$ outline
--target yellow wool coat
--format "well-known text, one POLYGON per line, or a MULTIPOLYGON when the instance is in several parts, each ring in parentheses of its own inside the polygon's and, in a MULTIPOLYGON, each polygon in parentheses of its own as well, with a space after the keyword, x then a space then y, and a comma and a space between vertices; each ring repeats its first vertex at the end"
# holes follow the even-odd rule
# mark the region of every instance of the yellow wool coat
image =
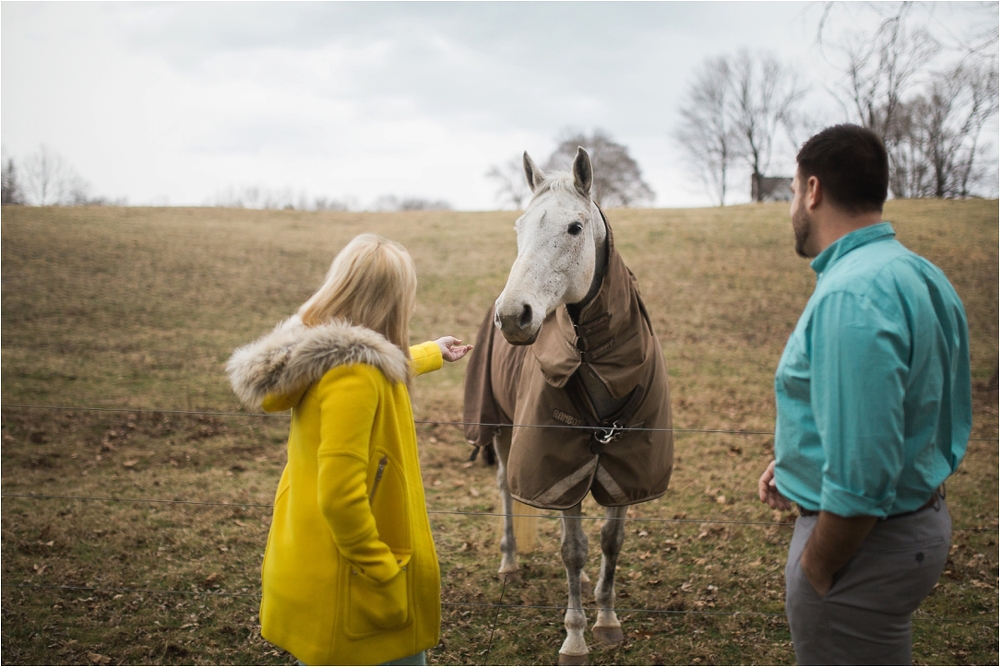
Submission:
POLYGON ((440 574, 425 504, 411 404, 406 382, 409 369, 416 375, 442 367, 441 349, 432 342, 410 348, 412 360, 374 331, 337 322, 319 327, 305 327, 294 317, 257 342, 236 351, 228 366, 233 387, 244 402, 271 411, 292 410, 287 463, 277 490, 262 571, 261 627, 263 636, 307 664, 376 664, 414 654, 438 644, 440 633, 440 574))

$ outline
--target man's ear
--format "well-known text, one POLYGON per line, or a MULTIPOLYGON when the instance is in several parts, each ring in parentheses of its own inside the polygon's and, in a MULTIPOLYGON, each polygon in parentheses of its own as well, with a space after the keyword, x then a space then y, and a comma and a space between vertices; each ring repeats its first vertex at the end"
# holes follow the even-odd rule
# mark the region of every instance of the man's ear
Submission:
POLYGON ((807 209, 812 210, 816 208, 822 204, 825 194, 821 183, 816 176, 810 176, 806 183, 805 201, 807 209))

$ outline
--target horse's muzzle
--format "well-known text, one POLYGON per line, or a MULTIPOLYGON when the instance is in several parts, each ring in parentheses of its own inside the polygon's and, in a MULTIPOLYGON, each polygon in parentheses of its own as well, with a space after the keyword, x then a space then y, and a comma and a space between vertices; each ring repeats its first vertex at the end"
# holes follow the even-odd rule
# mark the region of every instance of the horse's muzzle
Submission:
POLYGON ((522 304, 520 312, 515 314, 505 313, 501 314, 499 309, 495 309, 494 324, 501 332, 507 342, 513 345, 530 345, 535 342, 542 326, 534 326, 533 308, 528 304, 522 304))

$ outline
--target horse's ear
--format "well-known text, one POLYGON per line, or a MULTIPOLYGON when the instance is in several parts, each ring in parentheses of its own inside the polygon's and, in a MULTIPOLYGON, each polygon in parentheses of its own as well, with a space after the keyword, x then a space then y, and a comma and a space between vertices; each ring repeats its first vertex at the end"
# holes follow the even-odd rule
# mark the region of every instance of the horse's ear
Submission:
POLYGON ((591 197, 591 192, 593 180, 593 169, 589 154, 583 147, 579 147, 573 163, 572 170, 574 178, 574 183, 577 191, 589 200, 591 197))
POLYGON ((532 160, 526 151, 523 153, 523 166, 527 182, 533 193, 545 178, 545 175, 542 171, 532 160))

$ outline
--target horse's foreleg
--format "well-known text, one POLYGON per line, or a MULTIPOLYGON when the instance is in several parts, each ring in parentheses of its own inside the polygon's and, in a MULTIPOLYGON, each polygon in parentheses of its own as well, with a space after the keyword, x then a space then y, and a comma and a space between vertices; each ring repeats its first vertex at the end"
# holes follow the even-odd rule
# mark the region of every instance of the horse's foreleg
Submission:
POLYGON ((626 507, 607 508, 605 521, 601 531, 601 540, 602 558, 600 575, 595 590, 595 595, 599 609, 593 632, 596 641, 614 644, 622 642, 624 638, 619 621, 614 610, 615 595, 614 590, 614 581, 617 563, 624 541, 626 507))
POLYGON ((507 483, 506 466, 510 450, 512 428, 499 428, 494 438, 494 446, 497 456, 498 467, 497 480, 501 498, 503 517, 503 532, 500 543, 501 555, 501 563, 498 573, 500 579, 517 578, 519 567, 516 555, 516 542, 513 523, 513 503, 507 483))
POLYGON ((567 634, 559 654, 559 665, 586 665, 588 651, 584 635, 587 622, 581 599, 581 573, 587 557, 588 541, 582 527, 580 504, 562 512, 562 522, 563 526, 561 552, 568 579, 568 602, 564 622, 567 634))

